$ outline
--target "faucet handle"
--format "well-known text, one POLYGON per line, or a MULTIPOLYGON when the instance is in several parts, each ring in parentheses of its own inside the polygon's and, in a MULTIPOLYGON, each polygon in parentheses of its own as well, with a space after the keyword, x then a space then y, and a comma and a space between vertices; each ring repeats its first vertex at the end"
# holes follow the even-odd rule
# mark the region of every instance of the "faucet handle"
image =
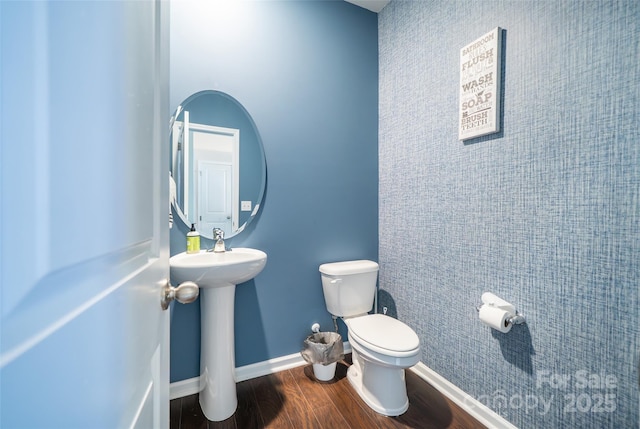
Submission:
POLYGON ((216 240, 224 240, 224 231, 220 228, 214 228, 213 231, 213 239, 216 240))

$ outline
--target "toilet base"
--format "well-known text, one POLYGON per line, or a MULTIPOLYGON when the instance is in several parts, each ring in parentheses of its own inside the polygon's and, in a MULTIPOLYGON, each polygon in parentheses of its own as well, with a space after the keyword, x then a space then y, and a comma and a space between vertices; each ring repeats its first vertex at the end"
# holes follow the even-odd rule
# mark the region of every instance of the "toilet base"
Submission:
POLYGON ((350 383, 366 404, 372 409, 378 413, 387 416, 398 416, 406 412, 409 406, 409 402, 406 390, 405 374, 404 369, 387 367, 363 361, 354 349, 352 355, 353 364, 349 368, 347 372, 347 377, 350 383))

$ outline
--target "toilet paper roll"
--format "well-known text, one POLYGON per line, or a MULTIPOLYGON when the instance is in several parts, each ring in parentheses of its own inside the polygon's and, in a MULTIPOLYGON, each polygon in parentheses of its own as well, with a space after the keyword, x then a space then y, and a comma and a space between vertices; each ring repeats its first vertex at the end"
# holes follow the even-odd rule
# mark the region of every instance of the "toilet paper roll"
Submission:
POLYGON ((513 315, 505 310, 495 307, 488 305, 483 305, 480 307, 479 314, 480 320, 486 325, 503 333, 507 333, 511 330, 512 324, 508 323, 508 319, 513 315))
POLYGON ((484 292, 481 297, 483 303, 494 307, 498 307, 511 312, 515 314, 515 307, 510 303, 504 300, 489 292, 484 292))

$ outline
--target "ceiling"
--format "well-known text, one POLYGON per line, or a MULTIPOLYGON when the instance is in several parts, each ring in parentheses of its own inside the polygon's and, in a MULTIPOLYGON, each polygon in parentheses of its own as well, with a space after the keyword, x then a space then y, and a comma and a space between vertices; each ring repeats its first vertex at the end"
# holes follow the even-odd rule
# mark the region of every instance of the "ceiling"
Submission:
POLYGON ((381 11, 389 2, 391 0, 346 0, 346 1, 374 12, 377 13, 381 11))

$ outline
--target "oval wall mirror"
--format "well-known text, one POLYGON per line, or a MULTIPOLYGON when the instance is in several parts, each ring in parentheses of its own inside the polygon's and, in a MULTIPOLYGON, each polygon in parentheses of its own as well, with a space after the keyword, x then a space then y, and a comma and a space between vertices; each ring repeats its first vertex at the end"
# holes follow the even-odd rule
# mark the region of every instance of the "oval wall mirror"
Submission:
POLYGON ((194 223, 201 236, 212 239, 213 228, 221 228, 225 233, 225 238, 230 238, 244 230, 258 212, 263 198, 266 181, 266 164, 262 142, 256 126, 246 109, 234 98, 222 92, 211 90, 206 90, 191 95, 177 109, 171 120, 170 145, 171 149, 170 168, 172 180, 171 202, 180 219, 188 226, 194 223))

